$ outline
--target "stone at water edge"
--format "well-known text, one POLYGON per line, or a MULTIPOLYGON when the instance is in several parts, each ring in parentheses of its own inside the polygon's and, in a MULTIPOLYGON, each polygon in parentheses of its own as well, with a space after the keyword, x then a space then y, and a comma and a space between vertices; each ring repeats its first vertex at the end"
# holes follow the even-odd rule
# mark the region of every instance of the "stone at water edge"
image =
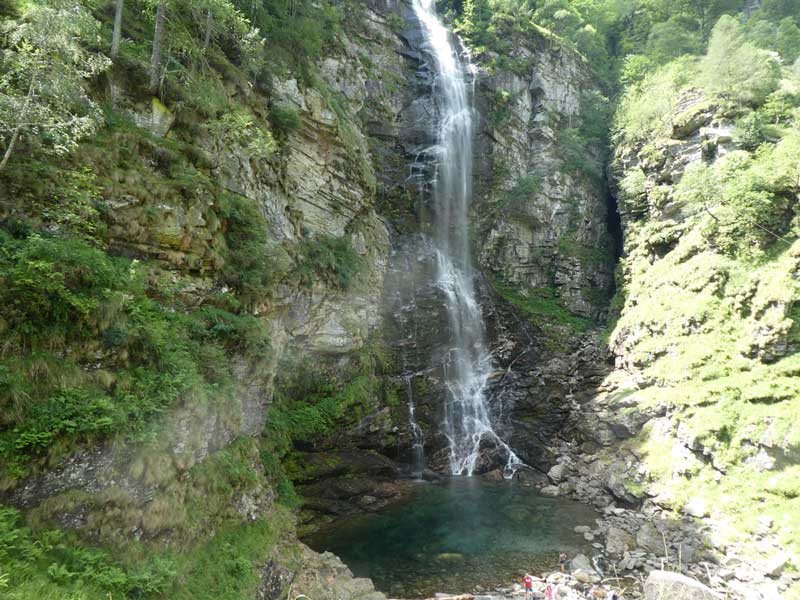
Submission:
POLYGON ((600 576, 592 569, 578 569, 572 572, 573 577, 579 582, 584 583, 599 583, 601 580, 600 576))
POLYGON ((571 571, 582 569, 593 570, 591 562, 587 556, 583 554, 578 554, 569 562, 571 571))
POLYGON ((654 570, 650 574, 644 585, 645 600, 719 600, 719 596, 709 588, 700 582, 678 573, 658 570, 654 570))
POLYGON ((562 463, 561 463, 555 465, 548 471, 547 475, 550 480, 557 484, 560 483, 566 473, 568 466, 562 463))
POLYGON ((561 494, 558 486, 548 486, 541 488, 540 493, 545 496, 553 497, 557 497, 561 494))
POLYGON ((582 533, 590 532, 592 528, 589 526, 584 526, 575 526, 574 529, 575 533, 584 534, 582 533))

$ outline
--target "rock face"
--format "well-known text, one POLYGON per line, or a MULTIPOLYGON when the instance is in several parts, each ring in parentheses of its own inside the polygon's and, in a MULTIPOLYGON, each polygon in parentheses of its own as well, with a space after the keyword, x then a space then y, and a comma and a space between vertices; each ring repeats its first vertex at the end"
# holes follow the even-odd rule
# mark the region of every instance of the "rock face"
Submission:
POLYGON ((356 600, 385 600, 387 596, 376 591, 370 579, 356 578, 345 564, 336 556, 328 552, 317 554, 301 543, 299 549, 293 546, 279 548, 274 559, 262 573, 262 584, 259 594, 259 599, 274 600, 283 597, 290 590, 294 598, 301 596, 325 600, 338 600, 344 598, 356 600))
POLYGON ((695 580, 678 573, 663 571, 652 571, 645 583, 645 600, 715 600, 720 597, 703 584, 695 580))
MULTIPOLYGON (((602 175, 603 159, 601 148, 590 146, 581 151, 585 164, 577 167, 568 163, 565 148, 568 140, 603 102, 589 68, 578 54, 532 33, 517 42, 509 58, 518 66, 513 69, 495 67, 490 75, 484 71, 478 76, 477 97, 483 119, 476 150, 478 177, 474 210, 477 228, 480 265, 494 278, 525 292, 532 288, 553 289, 569 312, 596 319, 604 312, 613 284, 614 242, 609 232, 608 195, 602 175)), ((489 53, 480 60, 490 62, 498 57, 489 53)))
MULTIPOLYGON (((792 139, 766 143, 756 154, 736 145, 735 121, 741 114, 710 99, 701 89, 687 89, 678 94, 668 120, 673 126, 643 138, 620 136, 611 170, 613 191, 618 197, 625 243, 620 269, 624 294, 614 327, 609 328, 609 344, 591 344, 601 368, 593 389, 577 389, 565 431, 568 442, 559 442, 556 463, 570 467, 554 471, 560 490, 604 509, 600 530, 619 570, 670 568, 709 583, 717 592, 735 597, 776 597, 796 585, 783 574, 770 575, 769 558, 785 552, 769 526, 744 525, 745 515, 726 499, 749 497, 756 506, 761 504, 751 482, 797 460, 796 448, 786 436, 773 435, 778 428, 792 428, 788 399, 797 397, 798 385, 782 376, 798 362, 790 331, 796 331, 797 276, 800 252, 796 240, 796 206, 800 191, 794 178, 784 179, 779 161, 764 162, 764 156, 797 155, 792 139), (770 208, 776 233, 786 237, 785 242, 755 237, 743 248, 724 236, 736 219, 725 211, 725 198, 735 197, 733 186, 746 184, 771 190, 770 208), (754 570, 726 569, 724 561, 735 561, 745 553, 754 570), (755 406, 770 406, 762 414, 755 406)), ((737 239, 750 235, 748 227, 737 230, 737 239)))
MULTIPOLYGON (((407 58, 408 42, 389 25, 389 16, 404 18, 411 9, 401 1, 377 1, 364 8, 361 18, 342 37, 341 52, 323 58, 318 66, 322 81, 314 89, 293 78, 275 79, 270 92, 244 81, 232 86, 233 103, 247 97, 248 106, 276 106, 296 112, 300 126, 288 132, 271 155, 254 157, 246 145, 224 129, 204 123, 187 129, 185 124, 202 118, 154 100, 144 103, 122 82, 114 82, 118 107, 151 128, 153 133, 189 147, 204 172, 179 188, 163 172, 172 155, 141 141, 134 160, 125 161, 110 155, 97 160, 96 171, 108 179, 103 198, 107 205, 107 243, 111 252, 145 260, 153 267, 151 279, 173 284, 178 302, 189 308, 226 301, 232 294, 219 275, 226 268, 225 237, 232 225, 224 204, 230 196, 248 203, 265 221, 271 263, 260 267, 288 275, 248 300, 247 311, 268 325, 270 336, 269 356, 237 357, 235 377, 237 383, 230 402, 186 402, 161 419, 144 444, 115 441, 84 448, 2 491, 2 500, 28 510, 69 497, 75 517, 69 525, 91 529, 91 523, 103 521, 105 496, 117 495, 135 520, 174 493, 174 482, 242 436, 259 436, 267 420, 280 366, 288 356, 302 364, 327 364, 333 373, 344 371, 368 341, 380 337, 383 283, 390 252, 389 230, 376 210, 379 182, 384 194, 392 185, 403 186, 407 156, 398 139, 400 129, 414 129, 400 118, 409 108, 416 93, 412 83, 414 58, 407 58), (305 284, 291 275, 308 258, 306 248, 320 240, 344 241, 360 258, 363 270, 359 284, 345 288, 315 274, 305 284), (373 160, 386 164, 377 177, 373 160)), ((366 505, 365 497, 385 500, 399 493, 381 482, 398 478, 397 464, 379 452, 397 457, 399 426, 407 426, 404 411, 398 420, 381 393, 370 399, 369 412, 335 442, 343 449, 336 458, 347 460, 347 448, 372 448, 372 453, 351 461, 351 468, 363 478, 340 494, 366 505)), ((170 537, 170 523, 136 528, 138 538, 170 537)), ((4 196, 0 204, 0 221, 21 209, 4 196)), ((103 527, 100 543, 115 535, 112 527, 103 527)), ((321 476, 338 475, 320 470, 321 476)))

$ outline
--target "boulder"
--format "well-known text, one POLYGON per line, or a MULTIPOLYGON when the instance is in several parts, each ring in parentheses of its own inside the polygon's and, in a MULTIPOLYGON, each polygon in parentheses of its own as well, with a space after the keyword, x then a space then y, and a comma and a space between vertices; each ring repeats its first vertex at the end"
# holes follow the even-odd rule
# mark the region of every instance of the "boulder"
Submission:
POLYGON ((556 497, 560 495, 560 491, 558 486, 554 486, 550 485, 552 486, 547 486, 541 489, 540 492, 543 496, 556 497))
POLYGON ((575 526, 574 529, 575 533, 582 534, 588 532, 590 532, 592 528, 589 526, 579 525, 581 526, 575 526))
POLYGON ((590 560, 586 555, 582 554, 577 554, 570 562, 570 570, 574 571, 582 569, 587 570, 594 570, 590 560))
POLYGON ((718 600, 720 596, 699 581, 678 573, 659 570, 654 570, 650 574, 644 585, 645 600, 718 600))
POLYGON ((548 471, 547 476, 552 482, 556 484, 560 483, 566 474, 568 468, 566 464, 561 463, 555 465, 548 471))
POLYGON ((783 553, 779 553, 767 561, 763 566, 763 572, 770 577, 779 577, 782 573, 789 560, 788 554, 783 553))
POLYGON ((584 583, 599 583, 601 579, 599 575, 592 569, 578 569, 572 572, 573 577, 579 582, 584 583))
POLYGON ((629 532, 617 527, 611 526, 606 534, 606 550, 609 555, 617 557, 622 555, 629 550, 636 546, 636 540, 629 532))
POLYGON ((661 534, 652 523, 646 522, 638 529, 636 536, 636 542, 638 546, 656 555, 663 556, 664 552, 664 542, 661 534))

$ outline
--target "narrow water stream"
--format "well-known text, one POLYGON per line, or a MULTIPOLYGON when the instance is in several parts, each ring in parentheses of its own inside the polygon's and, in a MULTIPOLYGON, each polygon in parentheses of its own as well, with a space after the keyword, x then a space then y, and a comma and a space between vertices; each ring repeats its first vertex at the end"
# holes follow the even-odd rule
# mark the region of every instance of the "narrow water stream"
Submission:
POLYGON ((559 550, 572 556, 580 551, 591 557, 592 547, 573 529, 577 525, 593 525, 597 514, 585 505, 566 500, 544 497, 511 481, 492 482, 477 478, 454 477, 441 483, 417 483, 409 498, 378 513, 342 520, 333 528, 317 533, 304 541, 317 551, 332 551, 344 560, 357 576, 372 578, 377 588, 393 598, 424 598, 440 592, 449 593, 472 592, 477 585, 489 589, 518 582, 526 571, 534 573, 556 568, 559 550))

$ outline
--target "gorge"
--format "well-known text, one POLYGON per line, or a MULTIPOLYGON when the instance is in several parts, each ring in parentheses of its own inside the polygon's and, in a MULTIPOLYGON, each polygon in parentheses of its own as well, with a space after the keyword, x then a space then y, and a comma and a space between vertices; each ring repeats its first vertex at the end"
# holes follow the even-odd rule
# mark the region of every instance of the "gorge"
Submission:
POLYGON ((0 592, 11 599, 185 598, 367 600, 461 592, 506 600, 521 595, 512 586, 524 572, 551 573, 560 550, 569 552, 568 574, 550 576, 568 598, 599 582, 633 597, 799 598, 800 590, 800 385, 799 381, 800 6, 767 0, 758 6, 504 0, 295 0, 123 3, 8 0, 0 5, 3 28, 0 95, 0 490, 0 592))

